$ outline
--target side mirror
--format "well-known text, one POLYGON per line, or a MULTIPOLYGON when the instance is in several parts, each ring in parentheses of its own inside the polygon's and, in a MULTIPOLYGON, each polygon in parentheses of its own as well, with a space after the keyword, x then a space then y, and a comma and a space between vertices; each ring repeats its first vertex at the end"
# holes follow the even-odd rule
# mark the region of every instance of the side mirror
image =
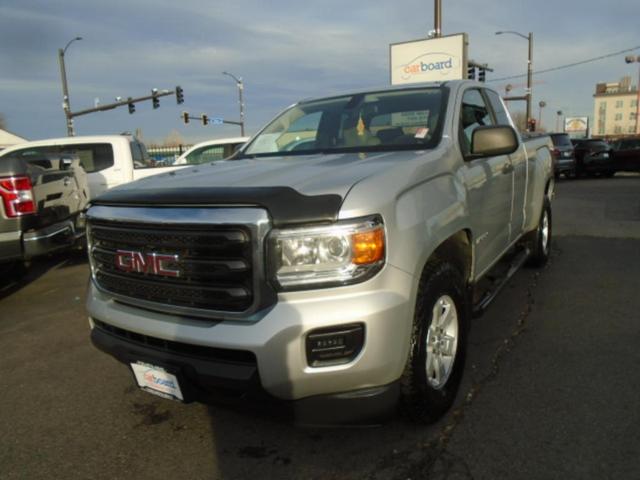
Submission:
POLYGON ((480 158, 493 156, 506 155, 513 153, 518 149, 519 143, 517 134, 511 126, 482 126, 474 130, 472 137, 470 159, 480 158))
POLYGON ((69 169, 72 165, 73 161, 71 158, 68 157, 64 157, 60 159, 60 168, 61 170, 65 170, 69 169))

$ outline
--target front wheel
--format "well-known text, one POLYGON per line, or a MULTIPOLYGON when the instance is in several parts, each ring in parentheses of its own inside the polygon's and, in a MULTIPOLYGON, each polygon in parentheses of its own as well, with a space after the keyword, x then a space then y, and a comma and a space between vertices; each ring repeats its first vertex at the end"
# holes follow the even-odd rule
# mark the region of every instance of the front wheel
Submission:
POLYGON ((529 266, 538 267, 544 266, 548 261, 550 255, 552 232, 552 224, 551 205, 549 199, 545 197, 545 199, 538 226, 535 231, 535 235, 532 240, 532 249, 531 254, 527 262, 529 266))
POLYGON ((466 351, 466 337, 468 322, 468 312, 463 278, 456 267, 450 263, 433 259, 427 264, 420 280, 411 341, 409 357, 402 379, 402 405, 405 412, 415 421, 426 424, 434 422, 444 415, 452 405, 459 387, 463 371, 466 351))

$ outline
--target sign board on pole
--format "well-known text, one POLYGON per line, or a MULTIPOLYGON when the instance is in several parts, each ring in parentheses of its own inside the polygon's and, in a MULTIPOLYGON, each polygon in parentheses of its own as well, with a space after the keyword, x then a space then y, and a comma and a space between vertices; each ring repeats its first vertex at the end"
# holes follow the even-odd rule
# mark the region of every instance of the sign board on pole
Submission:
POLYGON ((564 124, 564 130, 566 133, 577 134, 582 134, 586 136, 588 131, 589 121, 588 117, 566 117, 564 124))
POLYGON ((468 43, 467 34, 462 33, 448 36, 398 43, 390 45, 390 63, 391 85, 397 85, 424 82, 463 79, 467 78, 467 49, 468 43))
POLYGON ((212 118, 210 119, 210 123, 214 125, 220 125, 224 123, 224 119, 219 117, 215 117, 217 118, 212 118))

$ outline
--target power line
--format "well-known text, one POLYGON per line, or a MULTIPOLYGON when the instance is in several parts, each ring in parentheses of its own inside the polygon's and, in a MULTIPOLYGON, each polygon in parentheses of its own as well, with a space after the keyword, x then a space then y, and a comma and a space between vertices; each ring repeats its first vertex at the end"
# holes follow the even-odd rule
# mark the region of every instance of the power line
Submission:
MULTIPOLYGON (((538 75, 544 73, 560 70, 577 66, 588 63, 594 62, 625 53, 640 49, 640 46, 636 46, 631 48, 626 49, 612 53, 568 64, 558 66, 532 72, 534 75, 538 75)), ((489 80, 488 82, 495 82, 513 79, 526 77, 528 74, 518 74, 489 80)))

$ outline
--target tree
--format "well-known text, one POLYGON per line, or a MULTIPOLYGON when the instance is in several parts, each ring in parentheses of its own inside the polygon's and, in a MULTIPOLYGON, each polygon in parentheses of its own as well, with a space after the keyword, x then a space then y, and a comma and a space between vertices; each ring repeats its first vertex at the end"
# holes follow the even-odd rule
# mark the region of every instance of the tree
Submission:
POLYGON ((183 144, 185 144, 181 135, 177 130, 174 130, 168 134, 165 138, 162 144, 166 147, 177 147, 183 144))
POLYGON ((6 122, 3 114, 1 112, 0 114, 0 129, 6 129, 6 122))

